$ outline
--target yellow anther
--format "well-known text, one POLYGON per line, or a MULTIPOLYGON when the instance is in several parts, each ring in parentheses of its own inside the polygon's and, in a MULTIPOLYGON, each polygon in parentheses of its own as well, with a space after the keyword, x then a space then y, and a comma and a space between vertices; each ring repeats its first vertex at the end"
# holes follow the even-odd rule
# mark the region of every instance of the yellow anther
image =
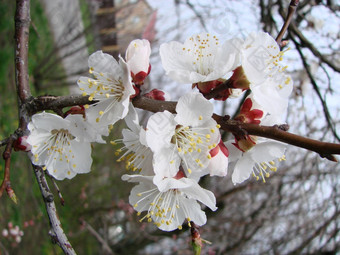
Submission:
POLYGON ((216 127, 217 128, 221 128, 221 125, 217 124, 216 127))
POLYGON ((97 124, 100 120, 99 116, 97 119, 96 117, 96 119, 97 124))
POLYGON ((189 167, 187 170, 190 175, 192 172, 192 171, 189 167))
POLYGON ((84 92, 83 91, 82 96, 86 96, 87 94, 88 93, 84 92))
POLYGON ((92 74, 94 70, 92 66, 91 68, 90 66, 89 73, 92 74))
POLYGON ((89 99, 89 101, 93 101, 93 97, 91 96, 87 99, 89 99))
POLYGON ((99 111, 99 115, 101 116, 105 113, 103 111, 99 111))
POLYGON ((116 145, 118 144, 114 141, 110 141, 110 144, 115 145, 116 145))
POLYGON ((212 137, 208 134, 207 133, 206 138, 210 139, 208 138, 210 138, 212 137))
POLYGON ((200 120, 204 119, 203 118, 200 114, 199 119, 200 120))
POLYGON ((87 105, 86 103, 84 106, 85 109, 88 109, 89 107, 88 103, 87 105))
POLYGON ((278 171, 277 170, 277 167, 271 167, 270 170, 274 172, 278 171))
POLYGON ((208 154, 207 157, 209 159, 211 159, 212 158, 210 154, 208 154))

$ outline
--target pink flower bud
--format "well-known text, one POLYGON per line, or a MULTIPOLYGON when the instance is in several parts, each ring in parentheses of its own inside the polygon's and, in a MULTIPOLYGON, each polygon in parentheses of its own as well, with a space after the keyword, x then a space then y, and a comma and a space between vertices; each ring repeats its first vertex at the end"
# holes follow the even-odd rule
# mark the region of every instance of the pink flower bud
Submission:
POLYGON ((13 146, 15 151, 25 151, 27 152, 31 150, 31 146, 28 142, 27 144, 27 137, 29 136, 21 136, 23 137, 19 137, 15 142, 14 140, 13 146))
POLYGON ((137 39, 138 40, 133 40, 129 45, 126 51, 126 55, 125 57, 128 65, 132 74, 133 83, 134 82, 138 85, 142 85, 144 81, 144 80, 149 73, 150 71, 150 58, 151 50, 149 41, 144 39, 143 40, 137 39))

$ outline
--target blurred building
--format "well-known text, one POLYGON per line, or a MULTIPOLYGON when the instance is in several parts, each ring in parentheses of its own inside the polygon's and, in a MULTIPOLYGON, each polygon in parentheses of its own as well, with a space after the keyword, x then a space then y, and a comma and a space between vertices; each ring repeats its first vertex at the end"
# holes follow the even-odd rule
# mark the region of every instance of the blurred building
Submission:
MULTIPOLYGON (((156 17, 156 13, 145 0, 97 0, 96 2, 94 22, 95 24, 95 31, 97 31, 99 40, 96 41, 97 47, 105 52, 117 57, 119 53, 123 55, 130 41, 134 39, 138 39, 143 37, 143 34, 149 37, 153 35, 154 25, 156 17)), ((146 38, 151 40, 154 38, 146 38)))

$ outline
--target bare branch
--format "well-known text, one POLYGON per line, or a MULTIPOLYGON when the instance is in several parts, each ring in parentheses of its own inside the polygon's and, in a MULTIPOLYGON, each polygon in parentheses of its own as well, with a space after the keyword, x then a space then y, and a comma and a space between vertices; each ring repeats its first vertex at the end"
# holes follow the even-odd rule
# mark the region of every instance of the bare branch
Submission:
POLYGON ((300 48, 300 46, 292 36, 290 36, 290 37, 294 43, 298 52, 300 56, 304 67, 310 80, 313 87, 322 105, 324 113, 324 115, 326 119, 326 121, 333 134, 338 141, 340 141, 340 139, 339 135, 338 135, 333 123, 332 122, 332 118, 329 112, 328 107, 326 102, 323 98, 321 94, 318 86, 310 70, 309 66, 306 61, 305 57, 302 52, 300 48))
POLYGON ((282 28, 281 29, 276 39, 276 41, 278 44, 278 45, 282 46, 281 43, 282 43, 282 39, 289 26, 291 22, 296 9, 299 3, 299 0, 291 0, 288 10, 288 13, 282 28))
POLYGON ((25 113, 26 109, 22 107, 24 103, 27 99, 31 97, 31 94, 29 86, 28 67, 28 46, 29 36, 30 14, 30 0, 17 0, 16 2, 17 6, 15 16, 15 68, 16 86, 19 99, 19 113, 20 127, 25 130, 28 122, 27 116, 28 117, 25 113))
POLYGON ((82 220, 82 223, 91 234, 102 244, 103 249, 105 252, 105 254, 109 254, 110 255, 114 254, 112 250, 105 240, 101 237, 99 233, 88 223, 84 220, 82 220))
POLYGON ((10 177, 10 166, 12 147, 13 143, 15 139, 13 135, 11 135, 8 139, 8 141, 4 152, 3 153, 3 159, 5 160, 5 164, 4 175, 3 181, 0 187, 0 198, 2 195, 4 190, 6 190, 9 195, 14 202, 16 202, 16 198, 15 194, 11 188, 10 177), (13 192, 11 195, 9 192, 9 191, 13 192), (12 194, 12 198, 11 196, 12 194))
POLYGON ((43 169, 41 167, 33 165, 34 172, 42 195, 43 197, 47 213, 49 218, 51 229, 49 232, 53 242, 58 244, 61 248, 65 254, 71 255, 75 255, 76 253, 64 232, 61 223, 57 214, 57 210, 54 201, 54 197, 50 190, 47 182, 45 176, 43 169))

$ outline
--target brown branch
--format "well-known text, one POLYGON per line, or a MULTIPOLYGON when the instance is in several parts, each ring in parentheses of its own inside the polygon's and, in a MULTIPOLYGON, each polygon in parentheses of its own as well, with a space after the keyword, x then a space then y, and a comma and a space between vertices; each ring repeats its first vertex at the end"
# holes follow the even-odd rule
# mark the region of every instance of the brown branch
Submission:
POLYGON ((23 107, 27 99, 31 97, 31 94, 29 86, 28 65, 28 45, 29 37, 30 15, 30 0, 16 0, 15 26, 15 71, 16 85, 19 101, 19 120, 20 122, 19 127, 24 130, 27 126, 28 120, 25 107, 23 107))
MULTIPOLYGON (((292 23, 289 28, 289 32, 290 31, 300 39, 302 47, 307 47, 321 62, 325 63, 336 72, 340 72, 340 67, 335 65, 335 64, 321 53, 303 34, 294 23, 292 23)), ((282 18, 285 16, 284 11, 282 8, 281 2, 279 2, 280 6, 279 12, 282 18)), ((290 15, 289 12, 288 15, 290 15)))
POLYGON ((284 131, 277 126, 261 126, 253 124, 239 124, 233 120, 223 120, 223 117, 217 115, 213 115, 214 119, 220 124, 222 129, 228 131, 232 132, 236 132, 240 129, 244 130, 249 134, 263 137, 286 143, 292 145, 312 151, 316 152, 322 157, 324 157, 332 161, 337 161, 333 155, 334 154, 340 155, 340 144, 330 143, 312 139, 294 134, 284 131))
POLYGON ((0 187, 0 198, 2 195, 4 190, 6 190, 6 191, 13 201, 16 202, 16 199, 15 194, 12 189, 11 187, 10 176, 10 166, 12 147, 13 143, 15 139, 13 135, 11 135, 8 139, 8 141, 5 149, 3 153, 3 158, 5 162, 4 177, 4 178, 0 187), (13 192, 11 193, 8 192, 13 192))
MULTIPOLYGON (((214 113, 213 118, 220 124, 222 129, 226 131, 237 133, 243 130, 244 131, 251 135, 255 135, 268 138, 313 151, 330 160, 337 161, 332 154, 340 155, 340 144, 323 142, 296 135, 282 130, 276 126, 271 127, 269 126, 261 126, 250 124, 240 124, 236 121, 227 119, 214 113)), ((32 105, 38 102, 40 110, 44 110, 76 105, 90 104, 94 101, 88 101, 88 97, 76 96, 65 96, 61 97, 49 97, 45 107, 40 101, 48 98, 44 97, 37 98, 32 101, 32 105)), ((160 112, 166 110, 172 113, 176 113, 176 102, 172 101, 161 101, 155 100, 141 96, 132 99, 133 105, 138 108, 153 112, 160 112)))
POLYGON ((298 4, 299 4, 299 0, 291 0, 288 10, 288 14, 287 15, 284 23, 283 26, 280 31, 276 39, 276 41, 278 44, 278 45, 282 46, 282 39, 289 26, 291 22, 296 9, 298 4))
MULTIPOLYGON (((31 104, 30 104, 32 96, 29 85, 28 68, 28 49, 30 17, 30 0, 16 0, 15 27, 15 65, 16 85, 19 102, 19 126, 18 130, 24 132, 26 131, 30 116, 32 112, 30 108, 31 104)), ((65 254, 76 254, 63 231, 60 221, 58 217, 55 205, 53 201, 53 196, 49 189, 43 170, 40 167, 34 166, 34 172, 44 200, 51 227, 50 235, 55 242, 61 247, 65 254)), ((9 166, 10 154, 13 142, 9 140, 6 147, 5 153, 9 154, 8 159, 5 159, 6 165, 6 171, 9 171, 9 166)))
POLYGON ((42 195, 43 197, 46 209, 49 219, 51 228, 49 232, 53 242, 58 244, 65 254, 74 255, 76 254, 72 246, 64 232, 61 223, 57 214, 57 210, 54 201, 54 197, 50 190, 43 170, 41 167, 33 165, 34 172, 42 195))

